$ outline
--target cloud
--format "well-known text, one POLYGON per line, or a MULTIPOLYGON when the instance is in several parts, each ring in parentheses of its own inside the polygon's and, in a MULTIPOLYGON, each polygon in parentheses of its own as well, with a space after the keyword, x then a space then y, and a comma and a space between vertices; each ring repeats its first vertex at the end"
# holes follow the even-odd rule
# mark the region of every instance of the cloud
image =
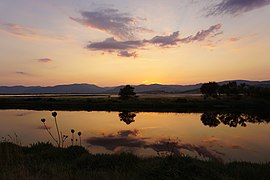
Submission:
POLYGON ((156 45, 162 48, 164 47, 169 48, 167 47, 172 47, 183 43, 188 44, 186 43, 200 42, 204 41, 209 38, 213 38, 223 33, 220 30, 222 26, 221 24, 215 24, 217 25, 210 26, 208 29, 199 31, 194 35, 191 35, 187 37, 181 38, 179 38, 179 31, 174 32, 171 34, 167 36, 156 36, 148 40, 144 39, 145 40, 137 40, 119 41, 113 38, 113 37, 105 39, 104 41, 98 42, 90 42, 86 47, 87 49, 92 50, 98 51, 109 52, 111 53, 116 52, 118 56, 127 57, 137 57, 137 52, 135 51, 147 45, 156 45))
POLYGON ((134 34, 137 32, 151 32, 151 30, 138 26, 137 25, 138 21, 142 21, 142 18, 136 18, 132 17, 127 13, 121 13, 116 9, 109 8, 105 9, 100 9, 93 11, 81 11, 81 14, 82 18, 76 18, 70 17, 70 19, 88 27, 100 30, 110 34, 120 39, 125 40, 130 39, 134 39, 134 34))
POLYGON ((18 71, 14 73, 17 73, 15 74, 26 76, 30 76, 32 75, 26 72, 20 71, 18 71))
POLYGON ((156 36, 154 37, 150 40, 146 40, 144 41, 150 43, 154 44, 158 44, 160 46, 172 46, 176 45, 180 43, 191 43, 196 41, 201 42, 199 41, 203 41, 207 38, 211 36, 212 38, 223 33, 219 31, 221 29, 222 25, 221 24, 217 24, 209 27, 208 29, 204 30, 198 31, 195 35, 182 38, 179 38, 179 31, 173 32, 171 35, 167 36, 156 36))
POLYGON ((41 59, 36 59, 37 61, 43 63, 47 63, 52 61, 52 59, 48 58, 39 58, 41 59))
POLYGON ((37 126, 36 129, 45 130, 53 128, 50 126, 45 126, 47 127, 41 126, 37 126))
POLYGON ((194 151, 198 153, 200 157, 201 156, 206 157, 211 159, 220 160, 222 159, 218 157, 206 148, 207 147, 201 146, 192 146, 191 152, 192 151, 194 151))
POLYGON ((220 142, 220 139, 212 136, 212 137, 207 138, 203 140, 203 142, 208 143, 213 143, 220 142))
POLYGON ((34 40, 65 40, 66 38, 66 37, 58 35, 56 35, 52 33, 44 31, 45 30, 38 29, 31 27, 17 24, 9 23, 4 23, 0 24, 0 30, 7 32, 17 37, 34 40))
POLYGON ((213 5, 212 4, 209 8, 208 6, 208 11, 206 16, 213 16, 219 15, 228 14, 236 16, 249 11, 266 6, 270 4, 270 1, 268 0, 222 0, 219 4, 213 5))
POLYGON ((103 41, 99 42, 94 42, 87 45, 88 50, 89 49, 96 50, 102 50, 111 52, 112 51, 117 50, 121 50, 136 49, 143 45, 144 44, 140 41, 139 40, 135 41, 129 40, 131 41, 118 41, 113 38, 108 38, 103 41))
POLYGON ((146 145, 146 147, 149 147, 153 149, 157 152, 169 151, 175 154, 181 154, 181 151, 184 150, 195 152, 200 156, 208 158, 217 160, 221 160, 221 158, 216 155, 209 150, 205 147, 201 145, 198 146, 190 144, 186 144, 182 143, 179 141, 177 140, 163 139, 155 143, 154 143, 146 145))
POLYGON ((120 147, 131 147, 136 148, 143 147, 145 144, 146 143, 144 139, 140 138, 136 138, 137 134, 138 134, 138 130, 130 131, 132 130, 126 130, 122 131, 119 131, 116 135, 112 134, 108 135, 104 135, 103 137, 91 137, 86 140, 86 142, 92 145, 98 146, 102 146, 109 150, 114 151, 118 149, 120 147))
POLYGON ((181 154, 183 149, 191 152, 195 152, 199 155, 203 157, 219 160, 221 159, 216 154, 212 152, 205 147, 200 145, 198 146, 190 144, 186 144, 182 143, 177 139, 176 140, 166 139, 161 139, 155 142, 149 142, 149 138, 146 138, 138 137, 139 131, 135 129, 136 130, 126 130, 120 131, 115 134, 104 135, 101 137, 90 137, 85 141, 91 145, 97 146, 101 146, 107 149, 112 151, 117 152, 120 150, 127 149, 132 153, 132 149, 145 148, 143 149, 148 148, 152 149, 158 153, 166 152, 176 154, 181 154))
POLYGON ((213 25, 208 28, 209 29, 199 31, 195 34, 197 35, 191 36, 187 36, 189 37, 182 38, 177 41, 179 41, 183 43, 190 43, 196 41, 203 41, 207 38, 211 36, 212 37, 214 37, 223 33, 218 31, 221 29, 222 25, 220 24, 215 24, 217 25, 213 25))
POLYGON ((179 41, 178 36, 179 38, 179 31, 175 31, 177 32, 173 32, 171 35, 167 36, 156 36, 149 40, 145 40, 145 42, 151 43, 153 44, 157 44, 161 46, 168 46, 177 45, 178 41, 179 41))
POLYGON ((241 39, 236 37, 232 37, 232 38, 227 39, 227 42, 231 43, 235 43, 241 40, 241 39))
POLYGON ((136 58, 138 56, 136 52, 135 51, 133 52, 123 51, 119 51, 118 56, 125 57, 132 57, 136 58))
POLYGON ((233 149, 244 149, 242 146, 234 144, 233 144, 229 146, 233 149))
POLYGON ((138 135, 139 134, 139 130, 135 129, 136 130, 124 130, 118 131, 118 135, 122 137, 125 137, 134 136, 134 137, 138 135))
POLYGON ((147 148, 150 148, 157 152, 158 155, 163 152, 166 152, 175 154, 179 155, 181 154, 179 148, 179 141, 175 141, 168 139, 162 139, 160 140, 155 143, 151 143, 146 145, 147 148))
POLYGON ((217 31, 221 29, 222 25, 220 24, 215 24, 217 25, 213 25, 206 30, 202 30, 198 32, 197 33, 192 39, 194 40, 192 41, 203 41, 212 34, 212 37, 214 37, 220 34, 223 34, 220 32, 218 32, 217 31), (216 31, 217 33, 215 33, 216 31), (216 34, 213 34, 214 33, 216 34))
POLYGON ((212 151, 221 156, 225 156, 226 154, 220 151, 216 150, 212 150, 212 151))
POLYGON ((143 46, 144 46, 144 44, 143 42, 139 40, 133 41, 132 40, 128 41, 118 41, 113 38, 108 38, 103 41, 99 42, 95 42, 88 44, 86 48, 90 50, 102 51, 107 52, 117 52, 117 55, 123 57, 137 57, 137 53, 135 51, 131 52, 127 51, 137 49, 143 46))
POLYGON ((18 113, 14 115, 20 117, 25 116, 31 113, 18 113))

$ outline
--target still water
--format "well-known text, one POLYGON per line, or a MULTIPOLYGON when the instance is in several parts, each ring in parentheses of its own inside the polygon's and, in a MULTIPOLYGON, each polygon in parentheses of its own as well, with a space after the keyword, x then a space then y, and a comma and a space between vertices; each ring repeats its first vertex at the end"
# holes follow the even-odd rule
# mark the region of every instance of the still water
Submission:
MULTIPOLYGON (((79 139, 77 132, 82 132, 82 145, 88 149, 91 153, 111 153, 130 152, 140 156, 153 156, 157 155, 161 156, 171 153, 183 154, 205 159, 211 158, 224 160, 225 162, 237 160, 240 161, 263 162, 270 161, 270 120, 269 116, 264 114, 222 113, 163 113, 141 112, 116 112, 94 111, 90 112, 84 111, 58 111, 57 120, 60 131, 68 137, 65 143, 66 146, 71 145, 71 129, 75 130, 74 144, 79 144, 79 139)), ((50 111, 14 110, 0 110, 0 135, 3 141, 16 141, 16 136, 18 141, 23 145, 27 145, 41 141, 45 142, 49 141, 54 143, 41 122, 41 118, 45 118, 47 126, 55 137, 57 134, 53 118, 50 111)))

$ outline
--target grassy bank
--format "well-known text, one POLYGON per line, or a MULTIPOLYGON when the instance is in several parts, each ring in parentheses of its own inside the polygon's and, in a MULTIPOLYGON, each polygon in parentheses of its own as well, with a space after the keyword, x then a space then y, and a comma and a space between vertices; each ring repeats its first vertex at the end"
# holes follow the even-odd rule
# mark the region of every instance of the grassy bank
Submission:
POLYGON ((270 104, 270 100, 247 97, 239 97, 235 98, 229 97, 225 97, 217 99, 211 98, 205 99, 201 96, 170 97, 158 96, 140 96, 136 98, 126 100, 122 100, 117 97, 105 96, 98 96, 58 95, 47 96, 42 95, 38 96, 0 96, 0 109, 18 109, 41 110, 85 110, 89 111, 93 110, 112 111, 141 111, 164 112, 192 112, 215 111, 219 110, 228 111, 234 110, 245 111, 267 111, 270 104))
POLYGON ((246 162, 234 162, 226 164, 212 160, 204 161, 189 157, 175 156, 162 157, 142 158, 129 154, 107 155, 93 155, 88 153, 83 147, 75 146, 67 148, 58 148, 46 143, 39 143, 26 147, 19 146, 8 142, 2 142, 0 145, 0 179, 88 179, 266 179, 270 177, 270 163, 258 164, 246 162))

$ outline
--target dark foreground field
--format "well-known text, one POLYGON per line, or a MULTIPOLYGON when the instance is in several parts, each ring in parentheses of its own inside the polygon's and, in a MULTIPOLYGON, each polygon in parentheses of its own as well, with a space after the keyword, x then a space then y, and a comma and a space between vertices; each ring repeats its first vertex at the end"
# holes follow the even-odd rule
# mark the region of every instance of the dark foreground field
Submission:
POLYGON ((222 162, 211 160, 204 161, 193 158, 180 156, 154 157, 150 158, 142 158, 129 154, 107 155, 94 155, 90 154, 82 147, 76 146, 72 146, 68 148, 57 148, 47 143, 39 143, 26 147, 19 146, 8 142, 2 142, 0 145, 0 179, 28 179, 76 179, 161 179, 257 179, 268 179, 270 176, 270 163, 260 164, 245 162, 234 162, 226 164, 222 162))
POLYGON ((115 96, 105 95, 107 96, 73 95, 39 95, 37 96, 0 96, 0 109, 18 109, 41 110, 85 110, 89 111, 93 110, 112 111, 136 111, 169 112, 197 112, 222 110, 227 111, 239 110, 240 111, 267 111, 270 106, 270 100, 268 99, 247 97, 242 96, 234 97, 229 97, 209 98, 206 99, 201 96, 155 96, 138 96, 137 98, 121 99, 115 96))

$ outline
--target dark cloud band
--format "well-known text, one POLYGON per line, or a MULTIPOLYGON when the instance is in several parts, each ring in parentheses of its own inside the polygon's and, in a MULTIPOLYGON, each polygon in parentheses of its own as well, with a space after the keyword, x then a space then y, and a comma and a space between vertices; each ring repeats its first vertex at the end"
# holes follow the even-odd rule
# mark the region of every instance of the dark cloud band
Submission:
POLYGON ((14 72, 18 75, 25 76, 32 76, 32 74, 26 72, 20 71, 14 72))
POLYGON ((237 15, 265 6, 270 4, 270 0, 222 0, 219 4, 213 5, 211 5, 208 9, 207 16, 218 15, 226 14, 237 15))
POLYGON ((127 13, 120 13, 117 9, 113 9, 107 8, 109 9, 100 9, 93 11, 81 11, 81 14, 82 18, 76 18, 70 17, 70 19, 75 21, 85 26, 100 30, 110 34, 119 39, 125 40, 128 39, 134 39, 134 34, 137 32, 150 32, 152 31, 148 29, 143 27, 137 26, 137 22, 143 20, 140 18, 135 18, 130 15, 127 13))
POLYGON ((208 29, 204 30, 198 31, 195 35, 182 38, 179 37, 179 31, 174 32, 171 34, 167 36, 156 36, 148 40, 144 39, 145 40, 135 40, 123 41, 119 41, 113 38, 109 38, 104 40, 105 41, 97 42, 92 42, 87 45, 86 48, 90 50, 100 51, 107 52, 116 52, 118 56, 125 57, 137 57, 137 55, 136 50, 137 50, 147 45, 155 45, 161 48, 164 47, 170 47, 178 45, 182 43, 186 43, 199 42, 206 40, 208 38, 212 38, 223 33, 220 30, 222 26, 221 24, 215 24, 217 25, 210 26, 208 29))
POLYGON ((47 63, 52 61, 52 59, 48 58, 39 58, 41 59, 36 59, 38 62, 47 63))

